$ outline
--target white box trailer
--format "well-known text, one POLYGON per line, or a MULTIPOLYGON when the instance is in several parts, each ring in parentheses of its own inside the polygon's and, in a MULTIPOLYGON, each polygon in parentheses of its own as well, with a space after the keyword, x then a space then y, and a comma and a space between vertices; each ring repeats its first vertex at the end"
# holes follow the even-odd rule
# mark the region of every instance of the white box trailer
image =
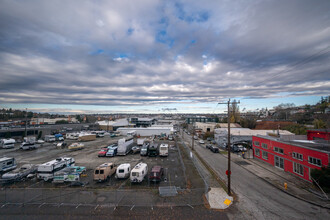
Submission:
POLYGON ((118 155, 124 155, 128 154, 131 150, 133 145, 133 141, 134 141, 133 137, 129 137, 127 138, 123 138, 118 140, 117 156, 118 155))
POLYGON ((15 158, 11 157, 3 157, 1 158, 0 159, 0 173, 2 173, 7 172, 16 168, 17 166, 15 158))
POLYGON ((37 178, 39 179, 43 179, 44 181, 48 181, 53 179, 54 175, 55 172, 59 171, 68 166, 74 165, 75 161, 74 158, 70 157, 61 157, 56 159, 45 163, 38 166, 37 173, 37 178))
POLYGON ((47 142, 55 142, 56 140, 55 136, 53 135, 45 135, 44 140, 47 142))
POLYGON ((136 183, 142 182, 147 174, 148 174, 148 167, 146 163, 139 163, 133 168, 131 172, 130 177, 131 182, 136 183))
POLYGON ((16 142, 14 139, 2 139, 0 142, 0 147, 8 149, 6 148, 14 148, 14 146, 16 142))

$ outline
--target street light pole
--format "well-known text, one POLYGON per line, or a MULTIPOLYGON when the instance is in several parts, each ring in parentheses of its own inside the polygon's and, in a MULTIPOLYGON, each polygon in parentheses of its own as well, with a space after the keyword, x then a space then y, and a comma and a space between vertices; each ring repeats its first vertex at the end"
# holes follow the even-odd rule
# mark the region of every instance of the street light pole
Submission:
POLYGON ((192 150, 194 150, 194 143, 195 129, 193 124, 192 138, 192 150))
POLYGON ((27 109, 26 107, 25 118, 25 137, 27 137, 27 109))

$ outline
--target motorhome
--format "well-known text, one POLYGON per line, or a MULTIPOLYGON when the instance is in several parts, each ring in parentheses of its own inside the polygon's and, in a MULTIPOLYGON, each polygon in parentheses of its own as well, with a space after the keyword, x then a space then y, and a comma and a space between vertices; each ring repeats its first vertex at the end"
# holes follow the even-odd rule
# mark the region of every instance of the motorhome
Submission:
POLYGON ((135 183, 142 182, 147 174, 148 172, 148 167, 146 163, 142 163, 142 162, 138 164, 132 169, 130 176, 130 178, 131 182, 135 183))
POLYGON ((123 138, 118 140, 118 144, 117 155, 125 155, 129 153, 130 152, 133 145, 133 141, 134 141, 133 137, 126 137, 128 138, 123 138))
POLYGON ((110 176, 116 172, 116 168, 118 168, 112 163, 106 163, 99 165, 94 171, 94 180, 100 182, 105 181, 110 178, 110 176))
POLYGON ((10 183, 22 180, 28 176, 30 174, 32 174, 36 172, 37 170, 37 166, 32 164, 24 164, 19 168, 10 172, 3 174, 0 180, 1 183, 10 183))
POLYGON ((0 173, 2 173, 7 172, 16 168, 17 166, 15 158, 9 157, 3 157, 1 158, 0 159, 0 173))
POLYGON ((79 133, 67 133, 66 135, 66 139, 75 140, 77 140, 79 136, 79 133))
POLYGON ((115 178, 119 179, 128 178, 130 176, 131 166, 129 163, 125 163, 120 165, 119 165, 116 170, 115 178))
POLYGON ((148 156, 151 157, 157 156, 158 154, 158 144, 156 143, 152 143, 149 148, 148 152, 148 156))
POLYGON ((2 139, 0 142, 0 147, 8 149, 6 148, 14 148, 14 144, 17 142, 13 139, 2 139))
POLYGON ((159 148, 159 156, 166 156, 167 158, 168 154, 168 150, 169 152, 168 145, 169 144, 161 144, 159 148))
POLYGON ((62 157, 45 163, 38 166, 37 174, 37 178, 39 179, 43 179, 44 181, 48 181, 53 179, 54 175, 55 172, 59 171, 68 166, 74 165, 75 161, 74 158, 70 157, 62 157))
POLYGON ((53 135, 45 135, 44 140, 47 142, 55 142, 56 140, 55 136, 53 135))

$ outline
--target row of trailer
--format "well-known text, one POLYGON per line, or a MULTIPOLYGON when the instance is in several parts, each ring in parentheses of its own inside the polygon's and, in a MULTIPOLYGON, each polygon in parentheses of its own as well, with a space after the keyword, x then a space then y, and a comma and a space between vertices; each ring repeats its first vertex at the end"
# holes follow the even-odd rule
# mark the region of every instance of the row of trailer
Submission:
MULTIPOLYGON (((108 180, 114 173, 116 179, 123 179, 130 178, 131 183, 139 183, 143 181, 146 177, 148 174, 148 165, 145 163, 140 163, 136 164, 133 169, 131 169, 131 165, 128 163, 121 164, 118 166, 112 163, 106 163, 102 164, 95 169, 94 172, 94 180, 98 182, 102 182, 108 180)), ((160 182, 163 176, 163 168, 160 166, 155 166, 150 170, 149 180, 152 181, 156 182, 160 182)))

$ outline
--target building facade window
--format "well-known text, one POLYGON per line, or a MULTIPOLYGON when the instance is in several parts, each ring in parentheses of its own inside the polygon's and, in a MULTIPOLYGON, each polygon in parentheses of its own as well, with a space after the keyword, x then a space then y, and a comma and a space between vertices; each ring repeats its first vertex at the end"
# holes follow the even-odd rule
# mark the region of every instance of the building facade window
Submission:
POLYGON ((284 154, 284 150, 283 149, 278 147, 274 147, 274 151, 281 154, 284 154))
POLYGON ((293 158, 299 160, 303 161, 303 154, 297 153, 298 152, 293 152, 292 155, 293 158))
POLYGON ((268 145, 264 143, 262 143, 261 147, 267 149, 268 149, 268 145))
POLYGON ((284 169, 284 159, 280 157, 275 156, 275 167, 277 167, 283 169, 284 169))
POLYGON ((255 155, 260 157, 260 150, 259 149, 255 149, 255 155))
POLYGON ((256 146, 260 146, 260 145, 259 141, 254 141, 254 145, 256 146))
POLYGON ((266 160, 268 160, 268 152, 262 151, 262 158, 266 160))
POLYGON ((293 162, 293 171, 298 174, 303 176, 304 174, 303 166, 300 164, 293 162))
POLYGON ((317 166, 321 167, 322 163, 320 159, 319 159, 312 157, 309 156, 308 159, 309 163, 317 166))

